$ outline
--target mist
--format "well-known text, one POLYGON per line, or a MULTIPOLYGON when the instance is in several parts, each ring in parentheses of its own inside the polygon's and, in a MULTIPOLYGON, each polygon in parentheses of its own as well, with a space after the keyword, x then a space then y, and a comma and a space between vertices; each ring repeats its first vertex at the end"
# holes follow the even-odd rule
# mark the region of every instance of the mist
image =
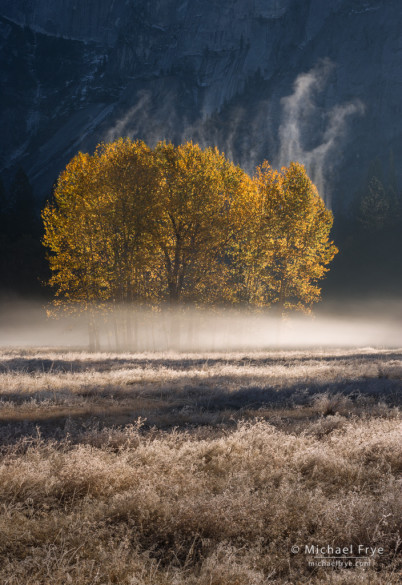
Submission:
POLYGON ((287 166, 294 160, 305 165, 307 173, 317 187, 327 206, 331 208, 331 176, 334 160, 338 159, 353 116, 364 115, 365 105, 358 99, 328 107, 330 85, 336 73, 336 65, 328 59, 321 61, 309 71, 298 75, 293 83, 293 93, 280 99, 281 113, 277 140, 272 133, 272 129, 266 120, 270 110, 269 100, 262 102, 254 113, 248 136, 239 137, 239 130, 247 116, 246 110, 238 105, 231 113, 231 124, 226 133, 212 132, 207 123, 208 117, 200 104, 200 117, 195 120, 188 119, 189 112, 178 114, 176 95, 167 93, 158 104, 156 116, 154 98, 149 90, 138 91, 136 103, 119 117, 103 136, 106 141, 112 141, 122 136, 144 137, 149 144, 154 145, 161 140, 184 142, 190 140, 196 141, 204 148, 214 144, 224 151, 230 160, 236 161, 239 157, 238 146, 240 138, 244 144, 244 151, 241 155, 241 164, 246 171, 253 174, 255 166, 267 157, 266 148, 258 137, 263 127, 269 143, 279 145, 276 150, 273 146, 268 158, 275 168, 287 166), (328 95, 324 101, 325 91, 328 95))
MULTIPOLYGON (((229 309, 221 310, 199 310, 182 307, 174 310, 155 311, 122 307, 110 312, 93 310, 91 314, 96 331, 96 351, 162 352, 166 351, 189 352, 203 352, 263 351, 310 348, 359 347, 393 348, 402 347, 402 301, 390 299, 361 303, 321 307, 315 315, 292 314, 284 318, 276 317, 269 311, 254 312, 229 309)), ((87 350, 89 346, 89 313, 70 315, 62 314, 57 318, 47 316, 46 308, 37 302, 2 303, 0 315, 0 345, 4 347, 47 347, 70 348, 87 350)))
POLYGON ((317 103, 317 97, 324 91, 330 80, 330 76, 336 66, 329 60, 324 60, 308 72, 298 75, 294 83, 294 90, 292 94, 281 99, 282 111, 282 117, 279 129, 279 152, 274 166, 278 168, 289 165, 290 161, 297 161, 304 164, 308 173, 327 205, 331 206, 330 195, 328 188, 328 177, 331 171, 331 159, 335 158, 341 147, 342 139, 346 135, 348 122, 352 116, 364 114, 364 106, 361 101, 356 100, 337 106, 323 112, 317 103))

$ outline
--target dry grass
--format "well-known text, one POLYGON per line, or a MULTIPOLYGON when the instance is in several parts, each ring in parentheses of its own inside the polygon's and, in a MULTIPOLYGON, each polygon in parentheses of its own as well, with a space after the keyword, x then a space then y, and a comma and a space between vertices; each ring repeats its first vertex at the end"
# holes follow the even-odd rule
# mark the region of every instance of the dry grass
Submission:
POLYGON ((359 351, 335 352, 285 352, 250 354, 169 355, 93 354, 34 351, 4 351, 0 358, 1 427, 0 488, 0 583, 6 585, 185 585, 254 585, 271 584, 396 585, 400 582, 402 521, 402 426, 400 418, 402 351, 359 351), (343 569, 310 567, 303 546, 353 546, 356 552, 358 545, 384 548, 383 554, 374 554, 370 567, 343 569), (299 555, 291 552, 293 544, 301 548, 299 555))

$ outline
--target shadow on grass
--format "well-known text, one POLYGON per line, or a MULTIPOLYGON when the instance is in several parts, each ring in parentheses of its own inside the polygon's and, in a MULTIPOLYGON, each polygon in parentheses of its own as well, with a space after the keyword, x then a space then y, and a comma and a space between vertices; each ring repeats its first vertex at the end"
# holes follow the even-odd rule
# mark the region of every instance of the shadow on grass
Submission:
MULTIPOLYGON (((274 353, 271 358, 266 352, 259 356, 247 356, 247 352, 237 352, 238 357, 229 356, 216 358, 206 357, 183 357, 179 354, 174 357, 158 358, 145 358, 107 357, 97 360, 73 359, 73 360, 33 358, 28 356, 9 359, 0 361, 0 373, 63 373, 70 372, 74 373, 91 371, 104 372, 125 368, 165 368, 183 371, 193 368, 201 369, 221 365, 261 367, 265 366, 282 365, 290 367, 315 362, 340 362, 346 360, 351 362, 358 361, 372 362, 377 361, 385 362, 392 360, 402 361, 402 352, 397 351, 389 353, 376 352, 348 354, 347 352, 335 355, 314 353, 312 349, 311 355, 278 355, 274 353)), ((276 348, 275 352, 282 352, 276 348)))
POLYGON ((173 384, 163 390, 123 393, 114 392, 113 397, 93 393, 94 402, 49 405, 44 399, 42 407, 43 392, 34 393, 24 397, 19 393, 13 393, 3 396, 0 412, 0 444, 9 444, 21 439, 40 435, 44 438, 62 439, 68 437, 75 442, 80 442, 87 429, 121 427, 132 424, 140 417, 144 421, 144 431, 154 428, 161 430, 192 430, 203 427, 210 427, 215 430, 233 426, 238 419, 263 417, 277 424, 284 421, 289 425, 304 420, 308 422, 321 417, 339 414, 346 417, 363 414, 380 415, 385 410, 402 405, 402 381, 378 377, 369 377, 332 383, 325 382, 291 383, 280 388, 248 386, 230 390, 230 385, 238 381, 237 376, 226 376, 218 382, 219 388, 212 385, 187 384, 178 388, 173 384), (32 400, 36 401, 35 408, 30 407, 32 400))

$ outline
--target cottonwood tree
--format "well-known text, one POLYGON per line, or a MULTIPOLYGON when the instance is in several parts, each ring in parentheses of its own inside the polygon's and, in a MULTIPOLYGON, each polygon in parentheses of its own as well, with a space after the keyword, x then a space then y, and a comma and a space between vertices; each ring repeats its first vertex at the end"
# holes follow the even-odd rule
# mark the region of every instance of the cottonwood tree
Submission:
POLYGON ((337 250, 329 236, 333 221, 332 213, 326 207, 302 165, 298 163, 291 163, 288 168, 284 167, 279 171, 275 170, 265 161, 257 170, 254 180, 259 194, 259 201, 248 237, 235 253, 236 270, 243 275, 239 288, 241 298, 247 302, 260 306, 277 305, 280 311, 288 309, 307 309, 320 298, 320 289, 316 284, 324 275, 337 250))
MULTIPOLYGON (((52 275, 50 282, 56 289, 59 304, 88 309, 97 305, 116 304, 120 306, 152 296, 152 275, 150 225, 154 216, 155 196, 158 178, 150 149, 141 141, 120 140, 111 144, 99 145, 93 156, 80 153, 73 158, 59 178, 52 202, 45 207, 43 214, 45 233, 43 242, 50 250, 49 259, 52 275)), ((123 334, 127 338, 128 327, 123 334)))
POLYGON ((250 179, 244 171, 230 162, 217 149, 209 148, 203 150, 192 142, 175 147, 171 144, 161 143, 156 147, 155 152, 161 173, 161 180, 158 198, 160 203, 160 218, 157 229, 153 235, 155 246, 160 250, 160 261, 166 292, 162 291, 161 296, 167 298, 170 305, 187 300, 210 303, 216 301, 230 300, 233 295, 228 283, 229 268, 225 260, 227 250, 240 232, 247 227, 249 211, 255 197, 255 190, 250 179))
POLYGON ((117 303, 141 303, 157 299, 159 275, 156 270, 156 257, 153 238, 161 215, 160 188, 161 179, 153 151, 141 141, 120 140, 112 143, 99 145, 95 153, 99 168, 97 190, 106 206, 102 209, 102 229, 107 256, 107 279, 110 287, 109 296, 117 303))
MULTIPOLYGON (((88 309, 94 306, 126 306, 134 303, 158 306, 190 302, 199 304, 236 303, 264 306, 277 305, 282 309, 308 307, 320 298, 320 290, 316 283, 322 278, 337 249, 328 239, 333 219, 301 164, 294 163, 277 172, 266 163, 259 167, 253 180, 215 148, 202 149, 191 142, 176 147, 163 142, 151 150, 144 142, 121 139, 112 143, 99 145, 93 155, 78 153, 59 177, 52 199, 43 210, 44 230, 44 245, 48 247, 52 276, 49 283, 56 288, 56 303, 88 309)), ((131 326, 128 314, 125 318, 125 342, 129 341, 131 326)), ((92 331, 93 346, 97 335, 92 331)))
POLYGON ((95 326, 93 320, 92 309, 95 304, 107 299, 110 286, 107 277, 107 255, 103 246, 104 234, 102 229, 103 203, 96 189, 98 172, 95 159, 87 154, 79 153, 67 166, 64 172, 60 175, 54 194, 54 202, 46 206, 42 214, 44 225, 44 235, 43 242, 50 250, 48 257, 52 274, 49 283, 56 288, 56 305, 66 307, 77 307, 90 310, 89 315, 90 348, 96 349, 97 343, 95 326))

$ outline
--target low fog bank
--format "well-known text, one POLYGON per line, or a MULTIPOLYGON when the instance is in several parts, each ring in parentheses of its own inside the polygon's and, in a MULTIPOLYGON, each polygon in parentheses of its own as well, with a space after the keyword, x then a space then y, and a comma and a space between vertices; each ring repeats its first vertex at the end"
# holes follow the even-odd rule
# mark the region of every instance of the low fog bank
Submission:
POLYGON ((148 310, 120 308, 110 312, 92 311, 92 320, 89 312, 73 315, 62 314, 57 318, 47 316, 46 307, 36 302, 11 301, 0 303, 0 345, 4 347, 52 347, 86 349, 91 345, 91 349, 105 351, 125 350, 130 351, 233 351, 320 347, 376 347, 391 348, 402 347, 402 300, 386 299, 361 303, 323 304, 316 308, 314 315, 290 314, 284 318, 276 317, 269 311, 254 312, 235 310, 198 310, 186 308, 156 312, 148 310))

